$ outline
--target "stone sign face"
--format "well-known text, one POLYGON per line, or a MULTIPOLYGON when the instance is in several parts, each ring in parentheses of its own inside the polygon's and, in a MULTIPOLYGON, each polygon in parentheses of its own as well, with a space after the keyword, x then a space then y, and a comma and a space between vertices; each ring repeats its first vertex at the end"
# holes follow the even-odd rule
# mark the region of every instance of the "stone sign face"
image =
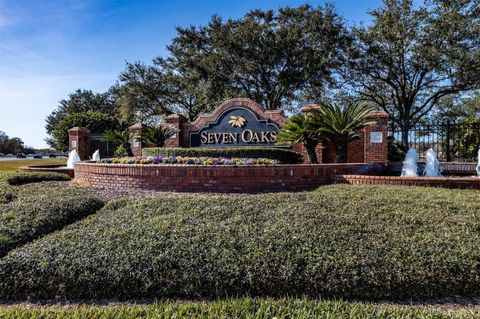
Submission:
POLYGON ((197 131, 190 133, 190 147, 221 147, 244 146, 274 146, 277 138, 279 127, 268 120, 259 119, 257 115, 250 109, 243 107, 233 107, 220 114, 216 121, 210 122, 204 127, 197 131))

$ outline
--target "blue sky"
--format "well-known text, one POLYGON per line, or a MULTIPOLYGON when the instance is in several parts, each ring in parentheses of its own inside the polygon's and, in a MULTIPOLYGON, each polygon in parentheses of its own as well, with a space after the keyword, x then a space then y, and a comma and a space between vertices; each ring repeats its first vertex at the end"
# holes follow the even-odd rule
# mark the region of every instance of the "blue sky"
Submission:
MULTIPOLYGON (((45 117, 54 110, 59 101, 78 88, 102 92, 114 84, 119 73, 124 69, 125 61, 141 61, 149 63, 153 57, 167 54, 165 47, 175 35, 175 26, 206 24, 213 14, 218 14, 224 18, 241 16, 251 9, 276 9, 284 5, 295 6, 305 3, 316 5, 325 1, 222 0, 192 0, 188 1, 160 0, 132 0, 128 1, 112 0, 0 0, 0 129, 11 137, 16 136, 22 138, 27 146, 46 147, 45 117)), ((349 24, 369 21, 368 11, 380 5, 380 0, 337 0, 332 2, 349 24)))

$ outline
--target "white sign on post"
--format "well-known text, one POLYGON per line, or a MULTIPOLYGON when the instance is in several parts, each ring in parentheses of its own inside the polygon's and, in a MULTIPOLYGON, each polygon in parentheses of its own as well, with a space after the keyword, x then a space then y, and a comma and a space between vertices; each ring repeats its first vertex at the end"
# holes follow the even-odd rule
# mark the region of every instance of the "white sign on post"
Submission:
POLYGON ((383 132, 379 131, 373 131, 371 132, 370 133, 370 143, 382 143, 383 141, 383 132))

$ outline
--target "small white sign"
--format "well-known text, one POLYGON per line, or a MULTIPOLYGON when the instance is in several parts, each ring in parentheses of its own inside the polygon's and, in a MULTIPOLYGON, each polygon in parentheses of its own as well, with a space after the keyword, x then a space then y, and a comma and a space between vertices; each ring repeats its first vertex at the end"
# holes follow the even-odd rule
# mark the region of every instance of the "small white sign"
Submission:
POLYGON ((140 144, 138 139, 137 138, 133 138, 132 141, 132 146, 135 147, 140 147, 140 144))
POLYGON ((370 143, 382 143, 383 141, 383 132, 379 131, 373 131, 371 132, 370 133, 370 143))
POLYGON ((168 139, 175 139, 177 136, 177 131, 176 127, 172 124, 166 124, 169 126, 173 129, 175 130, 175 133, 168 139))
POLYGON ((77 146, 77 141, 76 140, 72 140, 70 144, 71 144, 71 148, 76 148, 77 146))

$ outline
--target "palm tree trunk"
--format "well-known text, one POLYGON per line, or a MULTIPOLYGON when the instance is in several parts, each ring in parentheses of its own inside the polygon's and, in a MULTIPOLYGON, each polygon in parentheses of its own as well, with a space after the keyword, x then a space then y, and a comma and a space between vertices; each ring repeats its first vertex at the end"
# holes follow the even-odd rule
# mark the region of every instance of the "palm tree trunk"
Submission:
POLYGON ((348 150, 348 142, 346 137, 342 136, 341 136, 336 139, 335 140, 335 144, 336 152, 335 163, 345 163, 347 162, 348 150))
POLYGON ((318 161, 316 153, 316 147, 318 143, 311 142, 307 142, 306 144, 305 142, 305 147, 307 154, 308 159, 310 164, 318 164, 318 161))

